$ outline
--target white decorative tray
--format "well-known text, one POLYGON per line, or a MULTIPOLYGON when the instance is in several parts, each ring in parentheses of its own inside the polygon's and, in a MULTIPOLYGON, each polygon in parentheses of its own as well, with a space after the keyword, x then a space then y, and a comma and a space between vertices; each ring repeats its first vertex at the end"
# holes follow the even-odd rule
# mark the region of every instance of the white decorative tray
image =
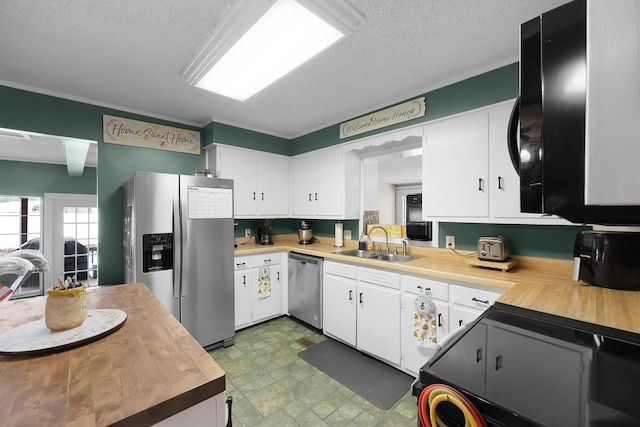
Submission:
POLYGON ((0 355, 13 355, 34 354, 61 351, 89 343, 104 337, 114 332, 123 325, 127 317, 126 312, 116 309, 89 309, 87 317, 83 324, 75 328, 54 332, 46 327, 44 318, 39 320, 18 326, 0 335, 0 355))

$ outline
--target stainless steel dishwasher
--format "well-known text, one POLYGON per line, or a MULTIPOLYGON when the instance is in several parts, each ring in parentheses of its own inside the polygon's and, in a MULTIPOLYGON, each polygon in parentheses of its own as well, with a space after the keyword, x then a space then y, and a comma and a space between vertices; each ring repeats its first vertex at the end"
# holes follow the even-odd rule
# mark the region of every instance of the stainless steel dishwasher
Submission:
POLYGON ((318 329, 322 329, 322 272, 323 258, 299 254, 300 253, 289 253, 288 290, 288 310, 290 315, 318 329))

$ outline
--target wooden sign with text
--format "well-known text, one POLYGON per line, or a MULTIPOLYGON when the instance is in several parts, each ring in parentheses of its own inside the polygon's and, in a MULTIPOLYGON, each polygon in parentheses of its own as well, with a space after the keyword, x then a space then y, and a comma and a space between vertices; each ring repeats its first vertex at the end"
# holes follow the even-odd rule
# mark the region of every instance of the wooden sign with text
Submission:
POLYGON ((370 131, 424 116, 426 112, 426 106, 425 97, 420 97, 413 100, 382 110, 375 112, 341 124, 340 127, 340 139, 353 136, 370 131))
POLYGON ((197 131, 188 130, 156 124, 121 118, 107 115, 103 115, 103 142, 109 143, 156 149, 181 152, 193 154, 200 154, 200 133, 197 131))

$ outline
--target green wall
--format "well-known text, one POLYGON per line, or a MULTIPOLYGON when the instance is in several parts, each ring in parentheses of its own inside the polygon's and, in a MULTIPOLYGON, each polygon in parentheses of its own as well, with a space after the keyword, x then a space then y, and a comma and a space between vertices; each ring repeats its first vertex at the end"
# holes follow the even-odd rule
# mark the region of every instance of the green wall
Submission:
POLYGON ((573 247, 576 234, 580 231, 590 230, 590 227, 578 226, 537 225, 497 224, 447 223, 440 223, 439 232, 439 247, 446 247, 445 240, 447 235, 455 236, 455 243, 456 249, 467 250, 477 250, 477 241, 481 236, 504 235, 509 239, 510 254, 554 258, 569 259, 573 258, 573 247))
POLYGON ((85 167, 82 176, 69 176, 65 165, 48 164, 0 160, 0 194, 6 195, 44 197, 44 193, 96 194, 97 183, 95 167, 85 167))
POLYGON ((412 96, 410 100, 424 95, 426 99, 426 115, 422 117, 374 131, 343 139, 339 138, 340 123, 299 137, 292 140, 292 148, 291 155, 295 155, 342 143, 360 139, 380 133, 429 121, 488 105, 515 98, 519 91, 518 70, 518 64, 514 63, 491 71, 432 91, 421 95, 412 96))
POLYGON ((265 134, 225 124, 217 123, 211 123, 203 129, 203 147, 216 143, 235 146, 250 149, 285 155, 291 155, 291 141, 283 138, 265 134))

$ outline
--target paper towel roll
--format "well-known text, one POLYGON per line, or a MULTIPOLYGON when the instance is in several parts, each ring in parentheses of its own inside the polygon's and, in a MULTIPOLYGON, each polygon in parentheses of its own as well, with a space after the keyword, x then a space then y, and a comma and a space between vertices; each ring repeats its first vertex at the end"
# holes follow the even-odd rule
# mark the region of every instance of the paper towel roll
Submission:
POLYGON ((343 224, 341 223, 336 223, 335 226, 335 247, 343 247, 343 224))

